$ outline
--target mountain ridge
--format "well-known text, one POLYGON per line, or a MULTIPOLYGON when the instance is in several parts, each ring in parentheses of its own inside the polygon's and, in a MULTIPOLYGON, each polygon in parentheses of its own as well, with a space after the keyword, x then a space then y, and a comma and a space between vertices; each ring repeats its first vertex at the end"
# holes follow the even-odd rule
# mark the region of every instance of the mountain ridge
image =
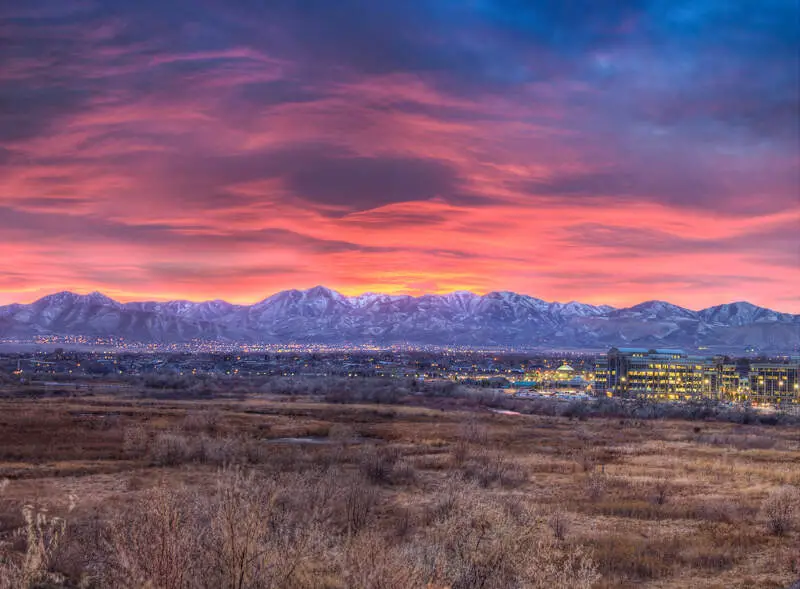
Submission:
POLYGON ((498 290, 481 295, 467 291, 416 296, 373 293, 347 296, 320 285, 306 290, 283 290, 251 305, 236 305, 219 299, 211 301, 149 301, 121 303, 99 292, 83 295, 68 291, 50 294, 31 303, 0 306, 0 338, 19 338, 44 335, 116 336, 143 342, 184 342, 200 338, 235 342, 384 343, 491 345, 543 347, 601 348, 616 345, 673 346, 692 348, 707 346, 739 348, 748 344, 766 350, 790 350, 800 348, 800 315, 782 313, 743 301, 717 305, 695 311, 663 301, 653 300, 622 308, 571 301, 567 303, 549 302, 527 295, 498 290))
POLYGON ((344 295, 335 290, 323 285, 317 285, 306 289, 288 289, 276 292, 250 304, 244 303, 230 303, 222 299, 205 299, 197 300, 183 299, 130 301, 126 303, 121 302, 99 291, 94 291, 84 294, 68 290, 59 291, 43 296, 29 303, 23 303, 15 302, 0 306, 2 308, 14 305, 30 305, 43 300, 59 296, 69 296, 79 298, 100 298, 122 305, 129 305, 183 303, 197 305, 207 303, 223 303, 237 307, 250 307, 267 301, 279 295, 286 293, 310 293, 314 291, 331 293, 337 297, 353 301, 363 297, 378 297, 398 299, 408 298, 417 299, 424 297, 446 297, 450 295, 464 294, 479 298, 494 295, 510 295, 516 297, 523 297, 549 304, 568 305, 574 303, 589 305, 599 308, 605 308, 610 310, 621 309, 628 309, 642 305, 661 304, 680 308, 695 313, 699 313, 720 307, 727 307, 741 305, 767 310, 784 315, 791 315, 800 317, 800 314, 777 311, 743 300, 733 301, 695 310, 659 299, 650 299, 629 307, 616 307, 612 305, 583 303, 574 299, 567 302, 555 301, 548 301, 530 295, 508 291, 489 291, 483 295, 467 290, 459 290, 442 293, 424 293, 419 295, 382 293, 373 291, 369 291, 354 295, 344 295))

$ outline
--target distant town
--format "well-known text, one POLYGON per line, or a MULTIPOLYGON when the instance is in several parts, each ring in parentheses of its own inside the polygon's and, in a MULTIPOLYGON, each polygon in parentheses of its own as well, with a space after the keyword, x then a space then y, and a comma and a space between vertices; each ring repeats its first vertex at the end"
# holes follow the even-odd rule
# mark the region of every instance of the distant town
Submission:
POLYGON ((462 385, 497 390, 516 398, 581 399, 603 397, 669 402, 708 400, 777 409, 800 407, 800 355, 742 357, 692 355, 682 350, 614 347, 601 354, 558 351, 544 353, 469 348, 393 346, 387 348, 364 346, 294 344, 229 347, 221 343, 169 344, 129 344, 119 341, 104 341, 100 349, 97 342, 75 338, 62 347, 54 338, 42 338, 27 348, 0 353, 0 374, 6 382, 26 384, 31 391, 85 388, 95 382, 114 383, 123 388, 133 376, 155 379, 226 378, 379 378, 408 379, 419 382, 451 382, 462 385))

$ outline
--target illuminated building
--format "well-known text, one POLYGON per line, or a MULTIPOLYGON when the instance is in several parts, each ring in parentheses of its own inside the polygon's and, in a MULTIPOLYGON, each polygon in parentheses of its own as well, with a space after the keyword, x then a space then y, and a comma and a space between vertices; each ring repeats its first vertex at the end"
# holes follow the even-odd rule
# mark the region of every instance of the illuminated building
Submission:
POLYGON ((658 400, 688 400, 714 396, 717 378, 714 364, 709 359, 687 355, 684 351, 675 349, 612 348, 605 357, 599 360, 596 366, 595 383, 594 388, 595 394, 626 398, 640 398, 658 400))
POLYGON ((748 400, 750 395, 749 376, 750 367, 749 361, 742 359, 735 362, 725 357, 715 357, 716 367, 716 389, 720 400, 743 402, 748 400))
POLYGON ((568 364, 564 363, 555 370, 545 370, 539 369, 525 373, 524 380, 516 381, 517 386, 541 392, 545 394, 579 394, 584 395, 590 392, 592 383, 584 373, 580 373, 568 364))
POLYGON ((732 361, 721 357, 713 359, 691 356, 678 349, 612 348, 607 354, 598 358, 595 367, 594 394, 600 396, 662 400, 690 400, 703 398, 771 405, 800 404, 800 367, 798 363, 732 361))
POLYGON ((564 364, 558 368, 553 375, 552 379, 558 381, 569 381, 576 377, 575 370, 569 364, 564 364))
POLYGON ((749 400, 754 403, 775 405, 800 404, 800 380, 798 376, 800 365, 785 363, 751 363, 749 375, 750 391, 749 400))
POLYGON ((735 399, 740 392, 742 381, 741 375, 736 364, 728 363, 717 363, 717 386, 720 393, 723 398, 731 399, 735 399))
POLYGON ((593 385, 593 392, 595 396, 604 396, 607 394, 611 394, 608 388, 609 374, 608 359, 606 355, 601 355, 596 358, 595 367, 595 373, 593 385))

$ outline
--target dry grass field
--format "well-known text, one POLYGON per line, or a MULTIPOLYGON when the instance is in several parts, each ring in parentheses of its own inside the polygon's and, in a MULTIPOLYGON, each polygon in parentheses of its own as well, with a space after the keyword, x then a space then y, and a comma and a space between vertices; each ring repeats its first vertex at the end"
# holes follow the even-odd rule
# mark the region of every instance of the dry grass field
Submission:
POLYGON ((345 405, 267 396, 191 402, 99 397, 0 401, 0 587, 149 587, 154 588, 248 587, 400 589, 406 587, 469 589, 529 587, 666 588, 785 588, 800 577, 800 527, 797 492, 800 487, 800 433, 796 429, 721 423, 502 415, 486 411, 379 405, 345 405))

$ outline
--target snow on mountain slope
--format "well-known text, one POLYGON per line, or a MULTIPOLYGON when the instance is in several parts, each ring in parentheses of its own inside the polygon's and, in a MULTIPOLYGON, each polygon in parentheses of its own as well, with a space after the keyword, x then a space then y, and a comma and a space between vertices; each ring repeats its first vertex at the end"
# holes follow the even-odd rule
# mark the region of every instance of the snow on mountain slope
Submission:
POLYGON ((82 295, 66 292, 53 294, 27 305, 16 304, 0 307, 0 337, 23 337, 39 334, 117 336, 143 341, 185 341, 196 338, 251 342, 360 342, 437 344, 596 347, 624 344, 653 346, 754 345, 783 351, 800 346, 800 317, 740 302, 694 311, 661 301, 649 301, 624 309, 573 302, 553 303, 511 292, 492 292, 482 296, 464 291, 441 295, 408 296, 370 293, 349 298, 320 285, 309 290, 289 290, 278 293, 250 306, 233 305, 224 301, 191 302, 187 301, 119 303, 99 293, 82 295))
POLYGON ((759 322, 788 322, 797 321, 798 317, 783 313, 779 313, 765 308, 759 307, 747 302, 737 302, 729 304, 710 307, 699 312, 700 317, 708 323, 718 325, 741 326, 759 322))

